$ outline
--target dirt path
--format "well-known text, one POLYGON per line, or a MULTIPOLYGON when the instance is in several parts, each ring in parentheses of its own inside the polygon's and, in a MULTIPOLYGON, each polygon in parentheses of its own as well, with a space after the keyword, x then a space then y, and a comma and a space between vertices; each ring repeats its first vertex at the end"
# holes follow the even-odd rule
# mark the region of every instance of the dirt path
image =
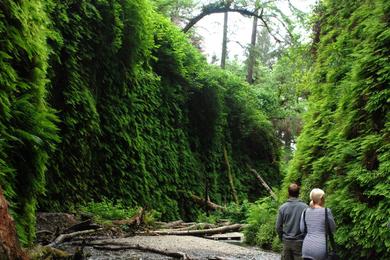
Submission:
MULTIPOLYGON (((279 254, 262 251, 256 249, 243 247, 238 245, 211 240, 197 237, 187 236, 136 236, 132 237, 114 239, 98 240, 100 242, 104 241, 109 242, 121 243, 134 246, 139 245, 143 247, 153 248, 173 252, 180 252, 185 253, 192 259, 222 259, 226 260, 245 259, 249 259, 280 260, 280 255, 279 254)), ((165 256, 134 250, 108 251, 95 250, 91 247, 88 247, 83 250, 90 255, 87 259, 172 259, 172 258, 165 256)))

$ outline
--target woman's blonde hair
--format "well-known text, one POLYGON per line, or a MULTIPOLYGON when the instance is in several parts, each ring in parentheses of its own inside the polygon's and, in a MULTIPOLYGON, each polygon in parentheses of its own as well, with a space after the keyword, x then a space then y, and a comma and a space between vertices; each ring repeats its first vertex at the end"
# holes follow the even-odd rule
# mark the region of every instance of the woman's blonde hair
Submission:
POLYGON ((315 204, 321 204, 321 202, 324 197, 325 193, 322 189, 316 188, 310 192, 310 200, 311 198, 310 204, 311 206, 315 204))

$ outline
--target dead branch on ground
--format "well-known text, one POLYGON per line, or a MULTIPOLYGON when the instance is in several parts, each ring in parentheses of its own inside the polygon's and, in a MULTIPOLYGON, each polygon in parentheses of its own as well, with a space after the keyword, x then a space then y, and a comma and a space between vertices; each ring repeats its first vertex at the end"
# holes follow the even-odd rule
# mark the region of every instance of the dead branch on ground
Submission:
POLYGON ((102 228, 98 228, 100 229, 95 229, 79 231, 71 233, 63 234, 59 235, 53 242, 48 245, 50 247, 54 247, 59 244, 67 240, 69 240, 78 236, 83 235, 94 233, 94 232, 102 230, 102 228))
POLYGON ((203 236, 208 235, 225 233, 229 232, 233 232, 241 230, 246 226, 242 224, 234 224, 232 225, 224 226, 216 228, 205 229, 201 230, 164 230, 150 231, 147 233, 141 233, 139 234, 164 235, 180 235, 199 236, 203 236))
POLYGON ((194 230, 210 229, 218 227, 216 225, 208 223, 197 223, 192 225, 173 229, 173 230, 177 231, 194 230))

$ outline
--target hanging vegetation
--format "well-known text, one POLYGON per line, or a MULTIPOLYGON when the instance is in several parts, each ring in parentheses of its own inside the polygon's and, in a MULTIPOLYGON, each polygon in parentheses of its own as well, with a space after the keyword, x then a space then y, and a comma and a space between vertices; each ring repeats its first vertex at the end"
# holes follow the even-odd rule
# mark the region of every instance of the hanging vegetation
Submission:
POLYGON ((262 194, 252 182, 245 164, 251 164, 275 182, 279 179, 277 144, 270 124, 263 114, 251 107, 249 87, 238 79, 226 72, 210 67, 198 51, 192 47, 183 33, 166 19, 154 13, 148 3, 140 0, 128 2, 118 1, 113 5, 105 1, 93 4, 88 1, 70 1, 53 5, 50 13, 57 36, 51 43, 54 53, 51 60, 53 90, 50 99, 51 105, 60 111, 62 141, 49 164, 47 199, 42 200, 41 207, 48 209, 64 209, 77 203, 108 198, 124 201, 128 205, 143 205, 159 210, 164 218, 191 217, 190 198, 193 193, 203 197, 206 189, 211 198, 218 202, 232 200, 224 157, 223 148, 227 147, 232 161, 236 184, 243 199, 252 194, 253 199, 262 194))
POLYGON ((345 259, 388 259, 390 254, 389 212, 390 208, 390 158, 389 133, 390 129, 389 118, 389 98, 390 54, 389 50, 390 34, 389 18, 390 6, 389 1, 375 0, 377 1, 326 1, 319 7, 317 32, 320 41, 315 45, 316 61, 310 89, 309 110, 304 119, 304 130, 298 141, 298 148, 293 160, 292 170, 285 180, 285 187, 292 181, 300 181, 303 185, 303 193, 306 198, 313 187, 324 187, 327 193, 327 206, 331 208, 338 226, 336 237, 337 243, 342 246, 345 259))
POLYGON ((44 9, 43 1, 11 1, 5 0, 0 3, 0 150, 0 186, 4 189, 6 198, 10 202, 12 212, 17 224, 17 231, 21 240, 25 243, 32 240, 35 229, 35 217, 36 197, 44 191, 44 179, 48 155, 58 138, 54 124, 57 120, 52 110, 48 108, 45 100, 48 86, 47 74, 49 50, 46 41, 51 32, 48 28, 49 21, 44 9))
POLYGON ((0 3, 0 48, 0 106, 0 182, 11 205, 18 227, 18 232, 24 243, 32 242, 34 234, 34 217, 38 198, 40 210, 67 210, 90 201, 102 201, 106 198, 130 206, 138 205, 159 210, 163 219, 192 218, 199 208, 190 200, 194 195, 203 198, 208 197, 219 204, 234 200, 255 199, 268 192, 260 190, 247 166, 254 168, 270 183, 276 184, 280 179, 278 167, 278 143, 270 123, 264 114, 255 108, 252 91, 246 83, 229 73, 208 65, 205 59, 180 30, 165 18, 157 14, 147 0, 123 1, 116 0, 24 1, 7 1, 0 3))

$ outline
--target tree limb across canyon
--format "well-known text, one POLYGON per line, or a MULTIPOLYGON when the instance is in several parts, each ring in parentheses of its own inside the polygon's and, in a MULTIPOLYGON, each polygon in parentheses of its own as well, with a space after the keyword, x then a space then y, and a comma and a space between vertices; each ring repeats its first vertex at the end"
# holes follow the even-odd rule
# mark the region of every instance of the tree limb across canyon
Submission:
POLYGON ((263 15, 263 8, 258 12, 235 6, 233 7, 223 5, 211 4, 206 6, 202 7, 202 12, 196 16, 190 19, 187 25, 183 28, 183 32, 187 32, 198 22, 203 18, 208 15, 217 13, 234 12, 239 13, 244 16, 252 17, 256 17, 260 20, 261 20, 263 24, 269 33, 274 39, 276 42, 281 43, 282 41, 273 34, 270 27, 269 26, 263 15))

